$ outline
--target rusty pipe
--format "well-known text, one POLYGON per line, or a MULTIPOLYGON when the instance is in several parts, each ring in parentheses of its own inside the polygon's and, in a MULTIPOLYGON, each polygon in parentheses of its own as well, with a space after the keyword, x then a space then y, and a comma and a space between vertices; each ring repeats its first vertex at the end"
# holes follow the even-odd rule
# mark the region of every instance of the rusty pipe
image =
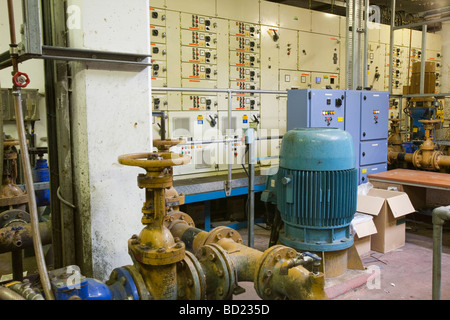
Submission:
POLYGON ((397 161, 402 162, 406 162, 411 163, 417 168, 432 168, 438 170, 442 167, 450 167, 450 156, 444 155, 439 151, 417 150, 413 153, 409 153, 390 151, 388 153, 388 163, 393 163, 397 161))
POLYGON ((257 293, 262 299, 281 299, 285 297, 297 300, 323 300, 328 299, 324 289, 324 273, 314 274, 300 265, 290 265, 289 261, 297 255, 295 250, 285 246, 274 246, 263 252, 244 245, 238 232, 228 227, 217 227, 209 232, 190 226, 184 221, 176 221, 171 223, 169 229, 174 237, 184 242, 188 251, 195 253, 200 250, 206 245, 213 243, 218 245, 226 251, 236 272, 238 281, 247 281, 254 282, 257 293), (285 269, 288 264, 287 273, 285 269))
MULTIPOLYGON (((238 281, 253 281, 256 265, 256 263, 248 263, 250 260, 255 262, 255 261, 259 260, 262 255, 260 251, 238 243, 234 240, 226 237, 222 237, 219 239, 216 237, 211 237, 211 233, 188 225, 188 224, 183 221, 177 221, 169 228, 174 238, 178 238, 186 244, 186 250, 195 253, 203 246, 214 241, 218 243, 221 247, 227 251, 237 270, 238 277, 238 281)), ((232 231, 230 228, 229 232, 232 231)))
POLYGON ((403 161, 412 163, 413 161, 413 153, 398 152, 394 151, 389 151, 388 154, 388 162, 391 163, 397 161, 403 161))
MULTIPOLYGON (((20 228, 16 228, 8 227, 0 229, 0 254, 20 249, 24 249, 33 247, 33 237, 32 228, 30 224, 26 224, 20 228)), ((51 221, 39 223, 39 232, 42 236, 41 240, 43 245, 52 244, 51 227, 51 221)))
POLYGON ((323 289, 325 285, 325 278, 321 275, 312 274, 302 267, 293 267, 289 269, 287 275, 283 275, 279 270, 280 266, 276 266, 272 273, 273 279, 273 283, 276 283, 276 289, 281 294, 287 297, 291 300, 327 300, 328 297, 323 289))
POLYGON ((231 238, 222 238, 217 243, 228 252, 228 254, 233 262, 236 269, 238 277, 238 281, 248 281, 253 282, 258 268, 258 262, 261 258, 263 256, 263 252, 244 245, 237 243, 231 238))

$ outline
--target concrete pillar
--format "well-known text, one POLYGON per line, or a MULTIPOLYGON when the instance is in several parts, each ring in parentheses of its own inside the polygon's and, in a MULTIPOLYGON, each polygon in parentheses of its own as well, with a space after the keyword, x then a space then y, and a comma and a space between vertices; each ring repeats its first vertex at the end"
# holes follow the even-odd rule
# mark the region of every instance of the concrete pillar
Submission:
MULTIPOLYGON (((113 269, 131 263, 127 247, 127 240, 142 229, 141 218, 141 210, 144 199, 144 192, 137 187, 137 175, 142 169, 119 165, 117 159, 120 154, 151 151, 151 98, 150 67, 143 69, 113 64, 104 65, 93 63, 72 62, 73 74, 72 114, 73 120, 73 166, 78 214, 82 214, 83 256, 82 270, 93 273, 88 275, 100 280, 106 280, 113 269)), ((67 12, 70 46, 85 49, 146 54, 150 53, 149 24, 149 0, 134 0, 132 4, 125 1, 93 0, 74 0, 68 2, 67 12)))

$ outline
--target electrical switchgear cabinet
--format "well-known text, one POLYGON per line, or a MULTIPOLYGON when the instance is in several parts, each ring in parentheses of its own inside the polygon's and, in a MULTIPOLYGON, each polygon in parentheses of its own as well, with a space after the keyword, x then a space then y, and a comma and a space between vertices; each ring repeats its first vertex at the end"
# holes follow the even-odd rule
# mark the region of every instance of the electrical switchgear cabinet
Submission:
POLYGON ((287 111, 287 131, 297 128, 323 127, 338 128, 349 132, 353 137, 357 168, 359 173, 359 183, 364 183, 368 173, 387 171, 387 150, 389 102, 389 93, 384 91, 365 91, 321 89, 301 89, 299 90, 288 90, 287 111))

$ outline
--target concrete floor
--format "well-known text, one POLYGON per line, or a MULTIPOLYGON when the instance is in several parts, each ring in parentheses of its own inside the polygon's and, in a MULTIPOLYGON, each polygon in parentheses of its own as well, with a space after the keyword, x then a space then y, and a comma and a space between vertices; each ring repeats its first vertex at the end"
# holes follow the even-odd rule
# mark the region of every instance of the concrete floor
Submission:
MULTIPOLYGON (((385 254, 373 251, 360 258, 366 269, 365 271, 350 270, 340 277, 326 279, 326 290, 331 300, 432 300, 432 225, 428 223, 418 224, 414 222, 406 222, 407 229, 405 246, 385 254)), ((450 271, 450 231, 444 228, 443 238, 441 293, 441 300, 450 300, 450 273, 445 271, 450 271)), ((267 247, 270 231, 269 231, 255 225, 254 248, 264 251, 267 247)), ((259 300, 252 283, 239 283, 246 289, 245 293, 234 297, 235 300, 259 300)), ((240 229, 239 231, 246 244, 248 237, 247 229, 240 229)))

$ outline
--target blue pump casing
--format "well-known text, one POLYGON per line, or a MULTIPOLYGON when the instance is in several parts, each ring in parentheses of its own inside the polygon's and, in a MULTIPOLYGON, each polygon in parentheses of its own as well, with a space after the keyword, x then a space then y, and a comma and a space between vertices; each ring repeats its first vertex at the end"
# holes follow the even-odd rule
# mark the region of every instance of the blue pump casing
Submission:
MULTIPOLYGON (((36 159, 36 165, 32 172, 33 176, 33 180, 36 182, 49 182, 49 170, 48 165, 46 159, 36 159)), ((37 206, 46 206, 50 205, 50 189, 46 189, 42 190, 35 190, 36 198, 36 202, 37 206)))
POLYGON ((105 283, 95 279, 82 276, 78 266, 73 265, 50 271, 49 273, 52 289, 56 300, 67 300, 75 298, 82 300, 139 300, 139 295, 132 276, 126 267, 122 267, 114 269, 112 278, 105 283))

